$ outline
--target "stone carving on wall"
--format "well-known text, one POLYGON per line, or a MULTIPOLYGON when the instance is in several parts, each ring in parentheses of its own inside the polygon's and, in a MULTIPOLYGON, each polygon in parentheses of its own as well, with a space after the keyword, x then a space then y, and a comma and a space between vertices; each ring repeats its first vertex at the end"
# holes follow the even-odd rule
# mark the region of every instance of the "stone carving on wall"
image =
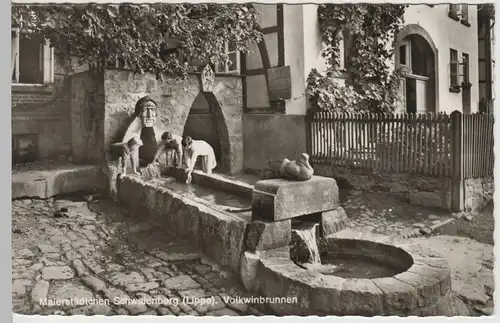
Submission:
POLYGON ((215 85, 215 74, 210 65, 208 63, 202 71, 201 76, 201 91, 204 92, 212 92, 215 85))
POLYGON ((273 177, 282 178, 290 180, 301 181, 306 181, 312 178, 314 171, 312 167, 309 162, 309 155, 303 152, 296 161, 290 161, 287 157, 281 161, 270 161, 268 165, 273 177))
POLYGON ((134 137, 138 137, 142 140, 143 144, 134 154, 134 158, 138 159, 140 167, 144 167, 153 162, 157 151, 162 143, 162 134, 166 132, 167 130, 162 124, 157 122, 157 103, 149 96, 145 96, 137 101, 133 115, 134 119, 128 128, 121 142, 126 142, 134 137))

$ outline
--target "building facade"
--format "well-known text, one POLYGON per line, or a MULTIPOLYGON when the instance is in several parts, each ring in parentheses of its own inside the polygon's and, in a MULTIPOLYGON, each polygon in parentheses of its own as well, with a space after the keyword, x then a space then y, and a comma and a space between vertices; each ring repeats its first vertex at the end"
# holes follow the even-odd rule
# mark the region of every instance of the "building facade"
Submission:
POLYGON ((478 35, 479 87, 479 107, 480 112, 493 114, 495 95, 494 81, 495 79, 495 34, 494 32, 495 22, 494 18, 495 12, 493 4, 485 4, 481 5, 478 5, 478 35))
POLYGON ((441 4, 439 5, 412 5, 407 8, 404 18, 406 23, 396 39, 395 63, 396 67, 404 68, 405 75, 402 81, 403 106, 401 110, 414 113, 419 112, 450 113, 456 109, 464 113, 478 112, 479 106, 478 39, 478 21, 477 6, 464 4, 456 5, 441 4))
MULTIPOLYGON (((243 169, 264 169, 271 159, 295 158, 297 154, 306 150, 305 116, 309 106, 306 94, 307 78, 312 69, 324 70, 326 66, 321 56, 323 46, 318 24, 317 5, 253 4, 261 14, 259 24, 264 37, 262 42, 251 47, 248 54, 239 53, 229 44, 225 44, 232 63, 213 66, 218 77, 235 77, 242 85, 241 110, 236 114, 242 127, 233 131, 243 134, 243 169)), ((400 88, 404 99, 399 111, 416 112, 477 112, 482 99, 490 102, 494 100, 492 39, 491 18, 482 18, 481 6, 475 5, 410 5, 405 14, 405 24, 395 41, 394 67, 402 68, 406 71, 400 88)), ((12 31, 12 100, 13 156, 19 160, 52 158, 72 155, 72 127, 70 110, 72 91, 63 81, 68 72, 64 70, 56 52, 38 39, 20 39, 16 30, 12 31)), ((222 150, 217 144, 221 140, 216 128, 206 128, 215 121, 214 110, 202 96, 198 95, 192 106, 183 130, 211 142, 217 151, 222 150)), ((78 72, 85 68, 75 64, 70 72, 78 72)))

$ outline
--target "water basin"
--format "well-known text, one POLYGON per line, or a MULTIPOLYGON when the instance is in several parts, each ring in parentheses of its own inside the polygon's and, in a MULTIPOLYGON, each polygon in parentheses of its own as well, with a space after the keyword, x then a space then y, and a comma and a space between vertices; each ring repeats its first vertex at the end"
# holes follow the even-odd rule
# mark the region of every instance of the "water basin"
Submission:
POLYGON ((174 191, 183 195, 200 199, 204 201, 204 204, 235 215, 248 221, 251 221, 251 201, 237 195, 233 195, 229 193, 195 184, 186 184, 172 177, 166 177, 168 178, 155 179, 150 181, 158 185, 174 191))
POLYGON ((345 278, 371 279, 387 277, 391 277, 405 271, 413 265, 413 260, 409 254, 396 248, 392 249, 382 244, 376 244, 362 240, 338 239, 326 239, 317 236, 318 228, 318 223, 303 222, 292 229, 291 259, 298 265, 308 271, 345 278))
POLYGON ((401 272, 401 271, 385 263, 381 263, 374 259, 367 256, 335 253, 331 253, 322 257, 322 264, 327 266, 330 265, 334 265, 335 269, 328 272, 322 272, 323 274, 327 274, 345 278, 365 278, 370 279, 386 277, 391 277, 401 272))

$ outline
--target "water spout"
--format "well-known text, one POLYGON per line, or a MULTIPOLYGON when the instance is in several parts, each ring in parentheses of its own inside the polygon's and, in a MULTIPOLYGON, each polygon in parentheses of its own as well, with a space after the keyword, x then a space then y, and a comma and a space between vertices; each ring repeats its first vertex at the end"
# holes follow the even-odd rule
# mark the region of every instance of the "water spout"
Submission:
POLYGON ((322 262, 316 237, 316 233, 319 223, 303 223, 292 229, 292 249, 291 250, 292 256, 300 267, 312 272, 316 272, 329 275, 334 274, 340 267, 333 264, 322 264, 322 262), (295 234, 296 239, 293 238, 295 234))
POLYGON ((312 265, 317 265, 321 264, 321 260, 319 250, 316 239, 316 229, 319 223, 305 223, 299 227, 292 230, 300 239, 305 245, 309 254, 307 263, 314 264, 312 265))

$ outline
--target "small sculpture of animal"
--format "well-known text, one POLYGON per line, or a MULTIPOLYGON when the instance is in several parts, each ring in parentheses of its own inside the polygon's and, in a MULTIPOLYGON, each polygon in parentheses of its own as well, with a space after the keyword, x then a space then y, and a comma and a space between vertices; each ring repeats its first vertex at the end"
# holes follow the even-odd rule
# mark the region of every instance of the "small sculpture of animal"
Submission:
POLYGON ((290 161, 287 157, 281 161, 272 161, 268 163, 269 168, 272 172, 275 177, 299 181, 306 181, 313 177, 314 171, 312 167, 309 162, 309 155, 303 152, 296 161, 290 161))

